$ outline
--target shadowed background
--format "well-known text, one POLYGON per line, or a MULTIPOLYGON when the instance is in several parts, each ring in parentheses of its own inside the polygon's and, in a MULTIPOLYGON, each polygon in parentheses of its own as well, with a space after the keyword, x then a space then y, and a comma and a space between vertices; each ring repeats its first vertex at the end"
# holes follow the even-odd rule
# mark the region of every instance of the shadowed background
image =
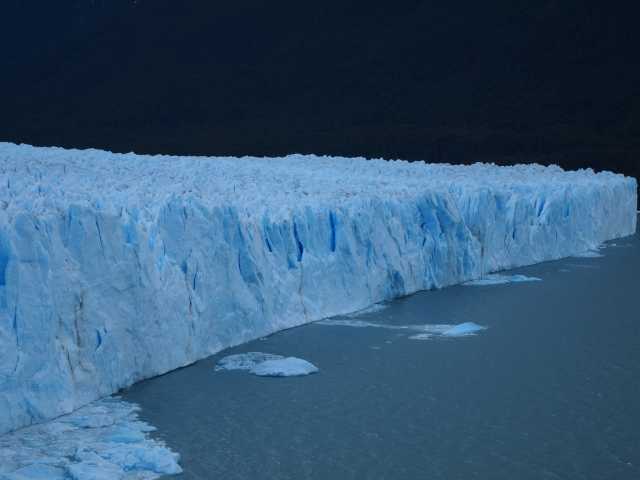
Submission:
POLYGON ((3 66, 0 81, 0 140, 70 147, 93 147, 142 153, 234 155, 280 155, 294 152, 458 162, 485 161, 559 163, 566 167, 608 168, 639 177, 640 129, 640 65, 637 48, 640 42, 633 2, 538 1, 497 0, 492 2, 467 1, 305 1, 116 0, 34 1, 4 0, 1 7, 0 50, 3 66))

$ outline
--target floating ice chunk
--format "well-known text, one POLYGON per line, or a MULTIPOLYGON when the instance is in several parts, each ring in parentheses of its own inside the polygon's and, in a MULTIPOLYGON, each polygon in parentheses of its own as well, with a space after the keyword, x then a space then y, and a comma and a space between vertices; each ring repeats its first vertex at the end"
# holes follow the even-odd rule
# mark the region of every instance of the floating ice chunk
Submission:
POLYGON ((511 283, 515 283, 532 282, 541 281, 541 279, 537 277, 532 277, 518 274, 514 275, 490 274, 480 279, 469 281, 462 284, 465 286, 482 286, 499 285, 511 283))
POLYGON ((315 365, 305 360, 293 357, 280 358, 282 359, 267 360, 257 364, 249 372, 255 375, 262 376, 279 377, 302 376, 316 373, 320 370, 315 365))
POLYGON ((103 399, 73 413, 45 423, 25 428, 0 437, 0 479, 23 480, 150 480, 161 476, 181 473, 178 455, 170 450, 160 441, 150 438, 147 434, 153 427, 139 420, 138 415, 139 408, 133 404, 116 399, 103 399))
POLYGON ((215 368, 216 371, 225 370, 250 370, 258 364, 270 360, 279 360, 285 358, 282 356, 268 353, 258 352, 246 352, 248 353, 236 354, 227 356, 219 360, 215 368))
POLYGON ((307 375, 318 372, 318 368, 305 360, 294 357, 286 357, 279 355, 260 352, 250 352, 246 353, 230 355, 221 359, 216 366, 215 371, 226 370, 243 370, 259 376, 278 376, 278 377, 307 375))
POLYGON ((477 324, 473 322, 466 322, 455 326, 449 329, 442 333, 443 336, 450 337, 457 337, 473 335, 478 332, 486 329, 486 327, 477 324))

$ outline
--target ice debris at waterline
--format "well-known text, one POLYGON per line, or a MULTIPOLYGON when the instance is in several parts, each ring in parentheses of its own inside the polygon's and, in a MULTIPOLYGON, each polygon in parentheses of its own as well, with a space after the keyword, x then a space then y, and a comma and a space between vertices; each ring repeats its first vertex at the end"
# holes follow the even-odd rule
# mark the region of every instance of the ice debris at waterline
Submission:
POLYGON ((489 274, 481 278, 463 283, 464 286, 483 286, 500 285, 512 283, 537 282, 543 280, 537 277, 531 277, 519 274, 517 275, 489 274))
POLYGON ((458 325, 442 324, 406 325, 400 325, 386 324, 353 320, 328 319, 320 321, 314 323, 314 325, 335 326, 362 328, 377 328, 406 331, 411 332, 419 332, 407 337, 413 340, 429 340, 440 336, 449 337, 456 337, 472 335, 487 328, 472 322, 466 322, 458 325))
POLYGON ((227 370, 245 370, 252 374, 259 376, 284 377, 309 375, 320 371, 317 367, 308 361, 294 357, 285 357, 280 355, 258 352, 246 352, 248 353, 230 355, 219 360, 215 368, 216 371, 227 370))
POLYGON ((164 475, 177 474, 182 471, 178 463, 179 455, 169 450, 161 441, 151 439, 148 434, 155 428, 138 419, 138 406, 116 399, 103 399, 82 408, 67 416, 0 436, 0 480, 19 480, 36 479, 59 480, 150 480, 164 475))
POLYGON ((462 283, 496 271, 577 254, 609 240, 636 232, 637 181, 620 175, 529 165, 506 167, 484 164, 462 166, 295 155, 274 159, 146 156, 90 150, 69 150, 0 143, 0 433, 55 417, 139 381, 191 363, 227 348, 300 324, 349 313, 417 291, 462 283))

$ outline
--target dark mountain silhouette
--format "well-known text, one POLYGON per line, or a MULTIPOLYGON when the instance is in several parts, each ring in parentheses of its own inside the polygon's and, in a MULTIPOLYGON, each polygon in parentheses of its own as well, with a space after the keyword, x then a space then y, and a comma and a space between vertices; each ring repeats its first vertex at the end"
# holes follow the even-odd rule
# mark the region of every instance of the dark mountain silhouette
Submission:
POLYGON ((5 0, 1 8, 0 51, 4 67, 0 76, 0 140, 39 144, 156 153, 281 155, 294 152, 461 162, 486 161, 559 163, 568 167, 589 166, 612 169, 640 177, 640 64, 637 51, 640 42, 633 2, 532 1, 334 1, 312 2, 286 0, 217 2, 206 0, 103 0, 49 1, 5 0))

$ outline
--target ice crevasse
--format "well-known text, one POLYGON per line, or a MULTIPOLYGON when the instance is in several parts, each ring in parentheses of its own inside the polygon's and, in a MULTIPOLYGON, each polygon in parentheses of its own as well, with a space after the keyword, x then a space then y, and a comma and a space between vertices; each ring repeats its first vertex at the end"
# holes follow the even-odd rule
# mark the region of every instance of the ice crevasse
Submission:
POLYGON ((0 434, 68 412, 140 380, 183 366, 226 348, 282 329, 338 314, 343 314, 423 289, 438 288, 479 278, 489 272, 573 255, 594 248, 603 241, 632 234, 636 230, 637 186, 635 179, 587 170, 573 172, 535 165, 506 167, 484 164, 458 166, 392 161, 293 155, 279 159, 146 156, 91 150, 69 150, 0 143, 0 434))

